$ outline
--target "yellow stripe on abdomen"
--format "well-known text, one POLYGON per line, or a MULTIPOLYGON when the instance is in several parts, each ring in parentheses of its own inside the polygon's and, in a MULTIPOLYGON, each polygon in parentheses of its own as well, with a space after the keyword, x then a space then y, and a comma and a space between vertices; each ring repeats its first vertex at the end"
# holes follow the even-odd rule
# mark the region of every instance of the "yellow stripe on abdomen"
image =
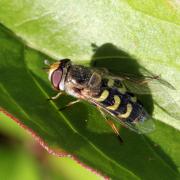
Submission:
POLYGON ((112 87, 114 84, 114 80, 113 79, 109 79, 107 85, 109 86, 107 87, 112 87))
POLYGON ((119 106, 121 102, 121 100, 119 96, 115 95, 114 98, 114 104, 110 106, 106 107, 107 109, 112 110, 117 110, 117 109, 119 106))
POLYGON ((137 97, 135 96, 133 97, 131 97, 131 101, 135 103, 136 101, 137 103, 137 97))
POLYGON ((122 87, 119 87, 118 90, 121 94, 125 94, 126 92, 127 91, 125 86, 123 84, 122 87))
POLYGON ((123 114, 118 114, 118 117, 121 118, 128 118, 131 113, 133 108, 132 105, 133 104, 128 103, 127 106, 127 111, 123 114))
POLYGON ((95 100, 99 102, 101 102, 105 100, 106 100, 109 95, 109 91, 108 90, 104 90, 101 94, 100 97, 96 98, 92 98, 95 100))

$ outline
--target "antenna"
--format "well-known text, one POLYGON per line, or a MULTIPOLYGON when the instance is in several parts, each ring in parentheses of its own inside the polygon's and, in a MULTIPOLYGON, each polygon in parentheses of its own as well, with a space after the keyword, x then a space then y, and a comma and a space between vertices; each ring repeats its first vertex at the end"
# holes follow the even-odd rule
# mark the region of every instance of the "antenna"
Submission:
POLYGON ((50 66, 50 64, 49 60, 45 59, 44 62, 44 64, 50 66))
POLYGON ((44 61, 45 66, 46 64, 47 66, 48 67, 43 67, 42 69, 47 72, 48 72, 50 67, 50 63, 46 58, 44 61))

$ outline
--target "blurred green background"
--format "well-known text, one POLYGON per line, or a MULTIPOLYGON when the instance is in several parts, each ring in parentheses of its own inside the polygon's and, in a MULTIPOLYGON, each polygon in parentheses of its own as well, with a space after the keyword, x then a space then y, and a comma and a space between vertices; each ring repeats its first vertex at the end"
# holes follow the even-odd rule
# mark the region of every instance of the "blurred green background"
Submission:
POLYGON ((39 145, 28 133, 13 121, 6 115, 0 111, 0 180, 20 180, 24 179, 29 180, 57 180, 55 179, 62 180, 85 180, 83 179, 90 180, 97 180, 103 178, 93 173, 86 169, 76 162, 70 158, 66 157, 60 157, 58 158, 52 155, 48 154, 46 150, 39 145))

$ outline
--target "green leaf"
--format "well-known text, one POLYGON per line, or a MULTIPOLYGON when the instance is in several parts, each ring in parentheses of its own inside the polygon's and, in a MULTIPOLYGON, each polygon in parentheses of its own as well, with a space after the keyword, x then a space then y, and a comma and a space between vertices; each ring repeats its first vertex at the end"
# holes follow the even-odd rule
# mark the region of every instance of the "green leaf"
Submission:
MULTIPOLYGON (((176 2, 171 2, 175 8, 167 11, 171 15, 167 17, 166 10, 170 7, 165 5, 161 0, 157 6, 163 13, 152 7, 158 3, 151 3, 150 5, 138 6, 138 2, 127 1, 93 1, 89 3, 85 1, 38 1, 34 2, 30 1, 6 1, 0 0, 0 21, 2 25, 0 29, 0 106, 8 111, 22 123, 31 129, 45 141, 52 148, 60 148, 75 156, 82 162, 90 166, 105 175, 115 179, 179 179, 179 173, 178 169, 180 162, 178 148, 180 148, 179 142, 180 136, 178 129, 180 129, 179 121, 170 116, 156 105, 153 112, 153 99, 149 96, 144 98, 145 104, 148 110, 152 112, 155 118, 161 121, 156 121, 156 131, 147 136, 141 136, 122 128, 120 131, 126 142, 121 145, 105 122, 98 111, 87 103, 81 103, 59 113, 58 108, 63 106, 73 98, 67 97, 62 97, 56 102, 49 102, 45 99, 55 94, 51 88, 47 79, 47 75, 42 69, 43 65, 43 61, 47 56, 59 58, 64 57, 73 58, 73 62, 84 63, 95 63, 99 66, 106 66, 111 67, 114 72, 120 71, 132 73, 140 73, 141 67, 155 74, 161 74, 162 78, 169 82, 179 90, 180 88, 180 72, 179 49, 180 29, 178 25, 179 20, 180 20, 176 2), (92 44, 95 44, 96 52, 94 53, 92 49, 92 44), (165 121, 167 124, 160 122, 165 121), (6 26, 10 31, 5 28, 6 26)), ((167 90, 177 104, 179 100, 178 91, 174 93, 169 90, 167 90)))
POLYGON ((0 157, 1 159, 0 164, 1 172, 0 170, 0 175, 1 179, 8 179, 17 180, 22 179, 33 180, 37 180, 41 178, 40 172, 39 174, 36 167, 37 165, 35 159, 33 159, 33 156, 23 151, 22 150, 21 148, 13 147, 3 147, 1 143, 0 153, 0 157))
POLYGON ((88 170, 83 167, 75 161, 67 157, 61 158, 57 158, 57 156, 48 155, 46 151, 42 148, 38 142, 35 142, 31 135, 27 133, 25 129, 21 128, 16 122, 13 122, 11 118, 1 112, 0 115, 0 123, 1 121, 0 130, 0 159, 1 157, 0 166, 0 179, 9 179, 13 180, 26 179, 31 179, 35 180, 36 179, 40 180, 49 178, 50 179, 57 180, 61 179, 66 180, 75 179, 84 180, 82 179, 91 180, 98 180, 103 178, 94 174, 88 170), (9 172, 11 168, 11 174, 9 172))

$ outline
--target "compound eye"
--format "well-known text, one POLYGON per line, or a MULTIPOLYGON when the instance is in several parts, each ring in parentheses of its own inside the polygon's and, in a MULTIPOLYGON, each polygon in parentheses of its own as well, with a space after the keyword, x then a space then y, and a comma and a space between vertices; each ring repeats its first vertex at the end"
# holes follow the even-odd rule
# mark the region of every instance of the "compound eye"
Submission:
POLYGON ((54 88, 59 89, 59 84, 61 80, 62 76, 62 70, 58 69, 54 71, 51 77, 51 82, 54 87, 54 88))

